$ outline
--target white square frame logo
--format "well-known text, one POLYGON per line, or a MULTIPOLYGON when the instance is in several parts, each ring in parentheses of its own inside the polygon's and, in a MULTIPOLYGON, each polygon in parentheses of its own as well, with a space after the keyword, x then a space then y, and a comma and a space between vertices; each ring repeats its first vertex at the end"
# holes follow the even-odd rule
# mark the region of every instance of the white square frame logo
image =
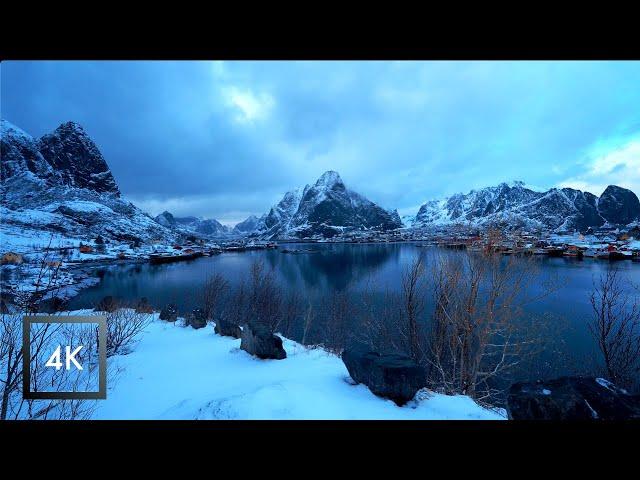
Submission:
POLYGON ((106 359, 106 346, 107 340, 106 317, 102 316, 44 316, 34 315, 23 317, 23 398, 30 400, 38 399, 49 400, 99 400, 107 398, 106 359), (76 323, 81 324, 97 324, 98 330, 99 390, 91 392, 34 392, 30 390, 31 378, 31 370, 30 365, 31 361, 30 340, 31 325, 35 323, 60 324, 76 323))

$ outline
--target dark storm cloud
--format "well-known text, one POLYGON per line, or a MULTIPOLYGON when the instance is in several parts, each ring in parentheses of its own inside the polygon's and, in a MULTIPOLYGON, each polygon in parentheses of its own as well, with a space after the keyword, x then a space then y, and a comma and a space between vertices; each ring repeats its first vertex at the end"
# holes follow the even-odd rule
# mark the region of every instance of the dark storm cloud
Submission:
POLYGON ((598 157, 620 150, 614 169, 605 169, 612 180, 619 176, 636 181, 625 171, 634 169, 632 156, 640 122, 640 63, 630 62, 110 62, 6 62, 2 64, 2 116, 37 137, 51 130, 64 121, 73 120, 81 124, 100 147, 125 195, 154 214, 166 208, 179 215, 196 214, 234 223, 250 213, 262 214, 286 190, 309 183, 327 169, 338 170, 347 184, 384 206, 407 213, 427 199, 518 178, 542 188, 564 183, 597 187, 598 157))

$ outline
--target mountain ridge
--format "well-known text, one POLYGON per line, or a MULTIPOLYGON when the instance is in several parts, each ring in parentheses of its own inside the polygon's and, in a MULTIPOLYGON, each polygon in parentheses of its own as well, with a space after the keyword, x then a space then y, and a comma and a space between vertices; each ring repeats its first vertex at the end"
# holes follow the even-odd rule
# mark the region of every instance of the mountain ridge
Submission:
POLYGON ((512 184, 502 183, 497 186, 471 190, 468 194, 458 193, 439 200, 431 200, 423 203, 413 220, 413 227, 420 228, 467 223, 478 226, 494 225, 499 226, 509 225, 536 229, 567 230, 584 230, 590 227, 600 227, 607 224, 624 225, 640 220, 640 203, 636 195, 630 190, 611 185, 598 197, 592 193, 570 188, 554 188, 544 191, 535 191, 525 186, 523 182, 513 182, 512 184))

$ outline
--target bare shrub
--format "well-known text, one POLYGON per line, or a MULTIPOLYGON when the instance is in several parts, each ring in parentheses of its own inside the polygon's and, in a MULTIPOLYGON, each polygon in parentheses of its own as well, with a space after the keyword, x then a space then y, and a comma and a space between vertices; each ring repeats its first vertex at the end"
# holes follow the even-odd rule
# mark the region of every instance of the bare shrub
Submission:
POLYGON ((239 286, 233 290, 229 298, 225 311, 226 318, 232 323, 241 327, 246 322, 248 313, 248 297, 246 284, 244 280, 242 280, 239 286))
POLYGON ((259 324, 266 326, 272 333, 276 331, 282 319, 283 305, 283 293, 281 288, 278 284, 273 270, 267 271, 263 262, 257 261, 251 265, 249 280, 249 316, 251 320, 259 324))
MULTIPOLYGON (((0 325, 0 386, 2 390, 0 409, 0 419, 89 419, 97 405, 95 401, 83 400, 27 400, 22 397, 23 368, 23 359, 21 331, 23 314, 2 315, 0 325)), ((72 327, 64 324, 32 323, 29 340, 30 361, 30 382, 29 389, 34 392, 41 391, 92 391, 96 389, 95 376, 81 375, 71 370, 46 368, 43 360, 59 345, 83 345, 82 356, 76 356, 89 371, 97 371, 97 346, 92 325, 80 326, 76 324, 72 327)), ((112 368, 108 374, 114 373, 112 368)))
POLYGON ((125 354, 129 353, 141 334, 142 334, 151 321, 152 315, 147 313, 137 312, 132 308, 123 308, 122 306, 111 312, 98 313, 105 315, 107 326, 107 342, 106 349, 107 357, 119 354, 125 354))
POLYGON ((327 295, 324 300, 324 311, 326 318, 326 348, 334 353, 339 354, 342 352, 346 345, 349 325, 353 318, 355 310, 353 302, 353 292, 348 288, 341 291, 334 290, 327 295))
POLYGON ((399 324, 398 315, 400 308, 400 299, 398 295, 386 288, 380 293, 381 287, 368 277, 356 306, 359 324, 356 334, 352 336, 354 341, 368 346, 373 350, 379 352, 401 352, 405 350, 398 333, 399 324))
POLYGON ((424 257, 422 254, 417 257, 403 273, 401 281, 401 297, 400 310, 399 314, 401 318, 400 325, 400 332, 407 345, 409 356, 417 362, 423 361, 423 351, 420 344, 422 335, 420 322, 424 314, 426 290, 424 257))
POLYGON ((316 314, 312 302, 309 300, 306 307, 303 319, 303 333, 301 343, 306 346, 308 343, 309 334, 311 330, 316 314))
POLYGON ((219 273, 216 273, 209 276, 202 287, 200 303, 207 319, 215 321, 221 313, 223 304, 225 300, 229 287, 228 281, 219 273))
POLYGON ((490 403, 500 402, 506 386, 503 381, 528 359, 540 351, 544 343, 544 335, 527 320, 523 312, 525 306, 549 294, 551 290, 542 288, 536 296, 529 295, 529 288, 537 278, 534 259, 512 256, 505 257, 488 248, 484 253, 467 253, 452 257, 448 256, 437 259, 433 270, 435 303, 431 320, 431 328, 426 341, 426 363, 432 388, 452 394, 466 394, 481 402, 490 403))
MULTIPOLYGON (((22 288, 13 293, 13 306, 11 313, 3 312, 0 317, 0 420, 10 419, 44 419, 48 418, 65 419, 88 418, 96 407, 95 402, 84 400, 26 400, 22 397, 23 371, 22 330, 24 316, 34 315, 40 310, 42 300, 59 298, 62 287, 60 275, 60 262, 55 260, 52 235, 47 246, 38 257, 35 265, 31 263, 22 264, 20 268, 34 272, 31 288, 22 288)), ((78 333, 72 335, 70 330, 60 325, 44 324, 32 324, 29 341, 29 349, 32 360, 30 366, 31 391, 53 390, 62 391, 86 391, 86 378, 74 377, 65 370, 54 372, 44 366, 40 360, 42 354, 50 352, 55 343, 70 345, 79 340, 78 333)), ((91 334, 89 339, 82 339, 86 346, 86 352, 98 352, 91 334)))
POLYGON ((293 329, 297 322, 304 315, 303 299, 300 293, 295 290, 291 290, 285 297, 282 307, 282 313, 279 324, 277 325, 276 329, 286 337, 291 337, 293 334, 293 329))
POLYGON ((638 384, 640 373, 640 305, 637 295, 633 295, 626 291, 624 286, 630 282, 621 276, 617 268, 611 268, 594 283, 593 291, 590 295, 590 302, 592 309, 592 315, 588 324, 590 332, 596 343, 601 354, 604 375, 615 384, 623 388, 632 389, 638 384))

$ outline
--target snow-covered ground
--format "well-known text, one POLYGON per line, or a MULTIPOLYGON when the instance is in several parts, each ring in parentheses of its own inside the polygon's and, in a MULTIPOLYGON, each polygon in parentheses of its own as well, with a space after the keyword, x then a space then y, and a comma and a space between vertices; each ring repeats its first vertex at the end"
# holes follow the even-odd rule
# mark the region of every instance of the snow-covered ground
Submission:
POLYGON ((239 349, 240 340, 216 335, 212 326, 197 330, 161 321, 156 315, 132 353, 109 358, 122 370, 109 386, 107 400, 100 401, 93 417, 97 419, 495 419, 504 419, 503 415, 480 407, 466 396, 448 396, 424 392, 418 392, 419 399, 399 408, 393 402, 375 396, 365 386, 351 384, 346 367, 338 357, 320 349, 310 349, 285 338, 284 345, 287 355, 286 360, 260 360, 239 349))

